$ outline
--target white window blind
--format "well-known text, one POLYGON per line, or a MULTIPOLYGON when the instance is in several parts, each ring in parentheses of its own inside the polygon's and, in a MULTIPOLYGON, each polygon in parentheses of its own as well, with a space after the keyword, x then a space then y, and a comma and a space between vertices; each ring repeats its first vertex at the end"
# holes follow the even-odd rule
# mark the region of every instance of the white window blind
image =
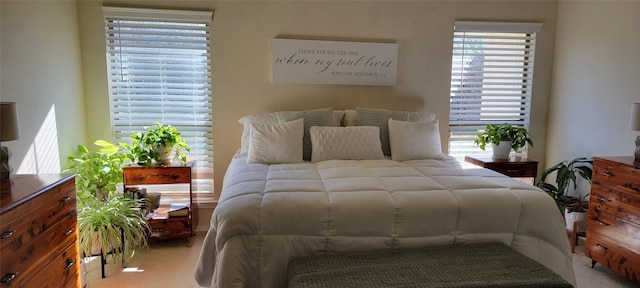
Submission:
MULTIPOLYGON (((210 57, 210 24, 213 12, 121 8, 115 7, 102 7, 105 19, 106 47, 110 102, 111 127, 115 140, 130 143, 130 135, 141 131, 157 122, 174 126, 180 130, 191 149, 187 154, 188 161, 195 159, 193 187, 198 203, 213 199, 212 118, 212 107, 210 57)), ((180 197, 180 191, 173 196, 180 197)))
POLYGON ((474 142, 477 134, 484 130, 486 125, 508 123, 522 127, 528 128, 530 116, 535 50, 535 33, 540 31, 542 24, 536 23, 513 23, 456 21, 454 30, 451 77, 450 108, 450 131, 449 154, 461 160, 467 155, 491 155, 490 148, 483 152, 474 142))

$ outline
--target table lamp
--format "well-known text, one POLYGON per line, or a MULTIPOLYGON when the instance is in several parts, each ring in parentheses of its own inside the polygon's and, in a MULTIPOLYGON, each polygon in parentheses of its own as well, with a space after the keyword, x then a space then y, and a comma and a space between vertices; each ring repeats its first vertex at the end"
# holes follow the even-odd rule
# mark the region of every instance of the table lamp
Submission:
MULTIPOLYGON (((18 114, 16 102, 0 102, 0 142, 11 141, 19 139, 19 135, 18 114)), ((1 146, 0 151, 0 159, 1 163, 0 172, 0 180, 7 180, 13 169, 9 164, 9 160, 12 154, 9 148, 5 146, 1 146)))
MULTIPOLYGON (((640 131, 640 103, 633 103, 632 105, 629 124, 629 129, 635 131, 640 131)), ((636 147, 634 155, 636 160, 640 160, 640 136, 637 136, 635 143, 636 143, 636 147)))

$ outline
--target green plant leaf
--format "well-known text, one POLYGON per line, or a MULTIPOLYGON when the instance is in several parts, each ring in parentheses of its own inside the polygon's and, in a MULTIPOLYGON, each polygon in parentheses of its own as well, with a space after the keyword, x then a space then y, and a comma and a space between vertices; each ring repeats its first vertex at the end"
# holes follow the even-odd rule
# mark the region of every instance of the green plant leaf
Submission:
POLYGON ((549 194, 556 202, 559 209, 563 212, 565 207, 579 203, 576 205, 588 206, 588 202, 581 201, 585 199, 578 199, 578 201, 573 197, 567 195, 570 184, 575 190, 577 187, 578 176, 586 180, 591 184, 592 170, 592 160, 584 157, 578 157, 569 161, 564 161, 556 164, 551 167, 544 170, 541 176, 540 182, 535 185, 539 187, 549 194), (545 183, 547 177, 556 172, 555 186, 549 183, 545 183))
POLYGON ((533 141, 530 139, 528 131, 523 127, 514 126, 508 123, 504 123, 500 125, 494 124, 489 124, 485 126, 485 130, 482 132, 477 134, 477 139, 473 142, 476 144, 483 150, 485 150, 487 144, 498 144, 502 141, 511 141, 512 149, 516 151, 528 144, 533 146, 533 141))

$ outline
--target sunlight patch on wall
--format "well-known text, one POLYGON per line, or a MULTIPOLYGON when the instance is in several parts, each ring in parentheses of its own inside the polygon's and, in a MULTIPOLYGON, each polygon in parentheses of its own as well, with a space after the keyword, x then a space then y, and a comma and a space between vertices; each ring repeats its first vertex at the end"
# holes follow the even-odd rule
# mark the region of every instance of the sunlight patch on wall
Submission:
POLYGON ((19 167, 16 171, 16 174, 28 174, 51 173, 57 173, 61 172, 59 151, 57 135, 57 130, 55 112, 55 105, 52 106, 31 143, 22 163, 20 163, 19 167))

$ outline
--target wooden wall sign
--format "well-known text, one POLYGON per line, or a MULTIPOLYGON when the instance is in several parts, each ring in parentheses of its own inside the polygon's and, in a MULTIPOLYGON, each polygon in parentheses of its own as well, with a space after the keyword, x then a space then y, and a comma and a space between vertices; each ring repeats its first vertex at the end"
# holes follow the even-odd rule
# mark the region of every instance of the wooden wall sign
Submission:
POLYGON ((396 86, 397 58, 397 43, 379 43, 357 42, 279 39, 272 39, 272 51, 273 83, 301 83, 324 84, 359 85, 396 86))

